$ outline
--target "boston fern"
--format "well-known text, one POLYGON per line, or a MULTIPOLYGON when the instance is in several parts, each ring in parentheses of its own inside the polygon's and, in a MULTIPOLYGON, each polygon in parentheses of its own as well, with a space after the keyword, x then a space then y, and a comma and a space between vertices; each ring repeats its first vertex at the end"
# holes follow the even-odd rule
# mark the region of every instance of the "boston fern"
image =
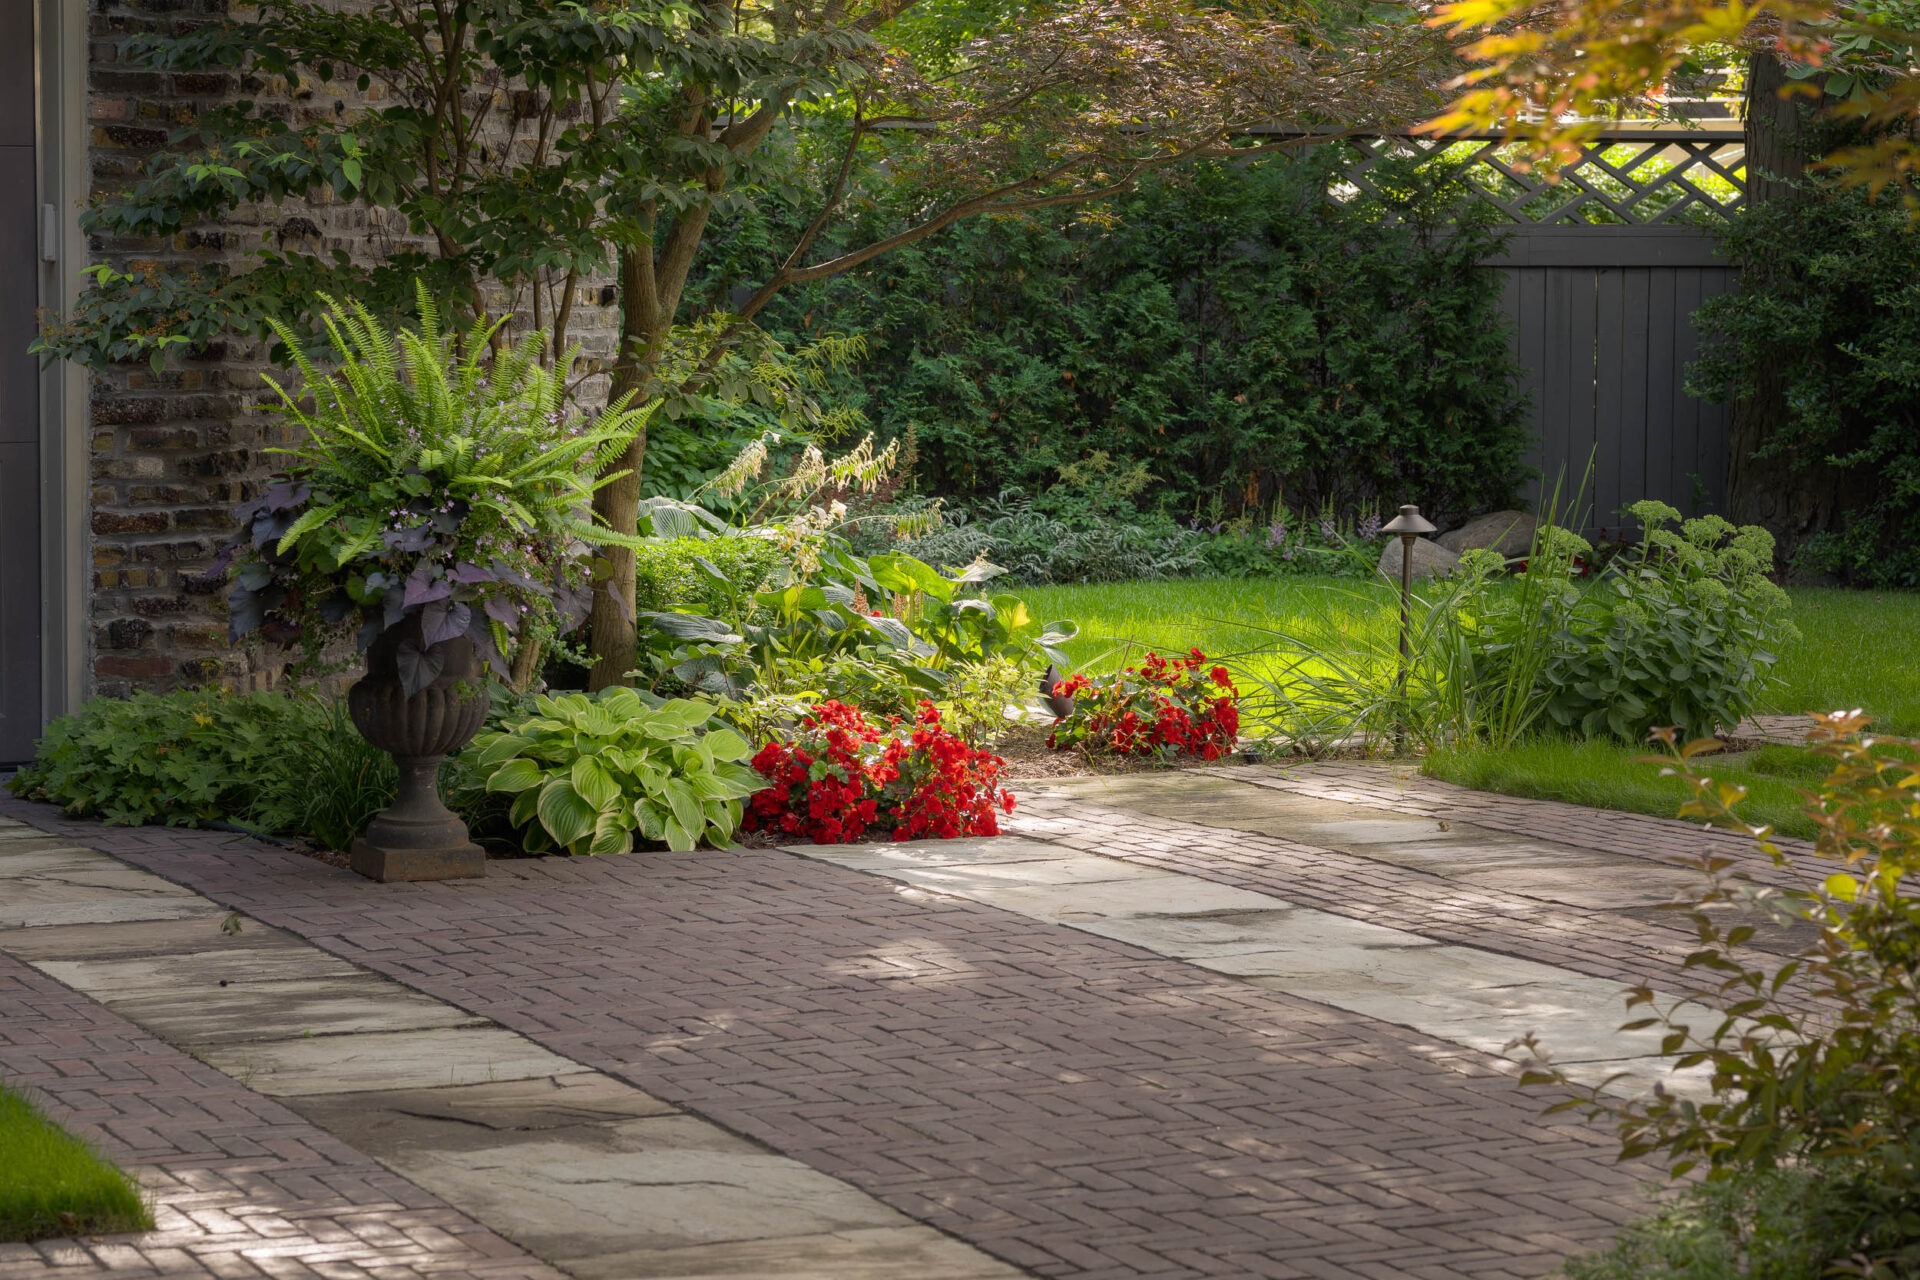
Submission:
POLYGON ((278 333, 301 374, 304 400, 272 380, 281 415, 298 430, 289 465, 258 501, 242 509, 242 530, 227 555, 238 554, 229 601, 233 640, 258 630, 275 640, 301 640, 312 652, 332 636, 356 627, 361 650, 389 629, 417 617, 420 634, 401 643, 399 667, 408 694, 430 683, 441 671, 432 645, 466 635, 489 665, 505 674, 505 651, 518 639, 569 631, 586 616, 592 590, 585 555, 591 546, 620 540, 591 519, 592 494, 614 476, 602 474, 652 414, 619 400, 590 422, 568 406, 566 392, 576 351, 542 367, 546 334, 532 333, 514 345, 499 340, 500 321, 449 334, 422 290, 418 329, 391 334, 360 304, 328 302, 325 328, 339 365, 326 372, 308 360, 291 330, 278 333))

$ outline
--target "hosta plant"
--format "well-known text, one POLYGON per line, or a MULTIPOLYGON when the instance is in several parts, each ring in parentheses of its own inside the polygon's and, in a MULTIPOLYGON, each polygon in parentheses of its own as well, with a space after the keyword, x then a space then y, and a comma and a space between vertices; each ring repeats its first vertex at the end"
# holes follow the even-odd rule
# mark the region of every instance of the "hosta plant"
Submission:
POLYGON ((1080 674, 1058 683, 1051 692, 1056 696, 1074 698, 1073 708, 1059 720, 1048 741, 1056 749, 1079 748, 1090 753, 1172 757, 1190 755, 1214 761, 1233 750, 1239 730, 1238 692, 1226 667, 1209 663, 1201 650, 1193 649, 1186 657, 1166 658, 1150 652, 1138 666, 1129 666, 1113 679, 1097 683, 1080 674))
POLYGON ((546 336, 537 332, 512 345, 499 340, 499 322, 449 334, 422 292, 419 329, 390 334, 358 303, 332 304, 324 321, 338 365, 328 372, 308 360, 292 332, 280 332, 302 378, 298 394, 269 379, 297 442, 282 451, 290 462, 258 501, 242 509, 228 602, 235 641, 257 630, 282 642, 300 639, 314 652, 333 635, 356 633, 360 649, 405 620, 419 618, 420 640, 402 645, 398 668, 409 695, 440 674, 433 645, 464 634, 493 668, 505 674, 504 653, 521 638, 566 632, 584 618, 592 595, 587 550, 617 538, 590 517, 593 492, 613 478, 607 468, 651 414, 618 401, 590 420, 571 408, 567 396, 574 353, 542 365, 546 336))
POLYGON ((724 848, 740 824, 742 801, 765 784, 760 775, 742 763, 752 750, 738 734, 715 721, 712 703, 689 699, 661 700, 618 686, 596 695, 580 693, 537 698, 533 715, 475 740, 474 749, 489 792, 513 795, 509 816, 529 852, 563 851, 575 855, 626 853, 637 837, 684 853, 704 840, 724 848))

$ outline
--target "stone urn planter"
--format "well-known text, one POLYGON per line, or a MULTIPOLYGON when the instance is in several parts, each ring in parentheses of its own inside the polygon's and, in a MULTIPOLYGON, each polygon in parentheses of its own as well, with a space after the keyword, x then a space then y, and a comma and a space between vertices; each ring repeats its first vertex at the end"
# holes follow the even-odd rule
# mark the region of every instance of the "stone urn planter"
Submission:
POLYGON ((425 650, 429 661, 438 660, 439 676, 410 696, 405 693, 399 667, 402 644, 419 649, 420 619, 416 616, 386 630, 367 651, 367 674, 348 690, 349 711, 358 730, 370 743, 394 757, 400 774, 395 802, 378 816, 349 852, 353 871, 379 881, 437 880, 483 876, 486 853, 472 841, 465 823, 442 803, 437 787, 437 772, 442 759, 470 742, 482 727, 488 706, 483 665, 466 636, 441 641, 425 650))

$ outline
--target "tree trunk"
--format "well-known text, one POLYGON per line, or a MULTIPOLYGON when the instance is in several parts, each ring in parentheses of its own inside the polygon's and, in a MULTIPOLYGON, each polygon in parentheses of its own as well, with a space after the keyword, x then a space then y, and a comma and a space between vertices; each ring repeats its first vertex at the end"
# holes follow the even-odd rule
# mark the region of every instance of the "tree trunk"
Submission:
MULTIPOLYGON (((1773 362, 1763 360, 1755 373, 1754 391, 1734 403, 1730 424, 1727 487, 1728 517, 1737 523, 1762 525, 1774 535, 1780 565, 1785 566, 1808 537, 1840 527, 1843 476, 1822 457, 1808 457, 1785 443, 1791 428, 1786 383, 1773 362)), ((1745 131, 1748 205, 1808 199, 1805 189, 1794 185, 1804 174, 1811 158, 1809 128, 1813 113, 1796 99, 1782 99, 1779 91, 1790 82, 1778 58, 1759 52, 1751 57, 1747 87, 1745 131)), ((1762 287, 1779 264, 1768 262, 1743 262, 1743 287, 1762 287)))

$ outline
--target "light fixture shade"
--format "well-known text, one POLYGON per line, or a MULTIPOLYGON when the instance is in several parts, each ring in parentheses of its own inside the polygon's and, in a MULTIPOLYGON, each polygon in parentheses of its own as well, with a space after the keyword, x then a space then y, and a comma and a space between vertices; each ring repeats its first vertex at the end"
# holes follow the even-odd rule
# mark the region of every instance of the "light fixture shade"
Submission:
POLYGON ((1434 533, 1437 527, 1422 516, 1415 504, 1404 504, 1399 509, 1399 515, 1382 527, 1382 533, 1401 535, 1416 535, 1434 533))

